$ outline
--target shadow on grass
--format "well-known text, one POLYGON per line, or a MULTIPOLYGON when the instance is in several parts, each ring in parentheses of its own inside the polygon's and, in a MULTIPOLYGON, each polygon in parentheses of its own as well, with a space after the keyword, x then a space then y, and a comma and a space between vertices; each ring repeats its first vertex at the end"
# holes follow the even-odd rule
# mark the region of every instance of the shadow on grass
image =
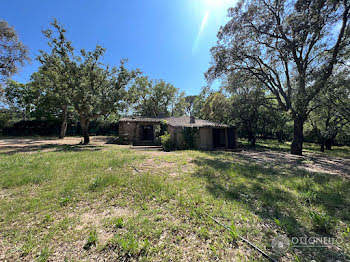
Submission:
MULTIPOLYGON (((314 208, 321 207, 326 212, 326 216, 336 220, 341 220, 350 224, 350 216, 347 211, 350 204, 349 199, 350 193, 348 188, 350 187, 350 180, 342 179, 337 178, 331 175, 322 174, 312 175, 305 171, 296 169, 290 170, 283 170, 271 167, 267 168, 260 165, 233 163, 228 160, 218 158, 219 152, 208 153, 212 158, 198 158, 191 161, 201 168, 194 175, 206 181, 206 190, 216 198, 231 202, 238 202, 251 211, 262 218, 268 224, 276 224, 276 218, 280 227, 286 232, 289 237, 298 236, 332 236, 333 230, 326 232, 321 232, 304 224, 309 218, 312 226, 311 212, 314 208), (334 179, 338 179, 338 189, 334 189, 334 179)), ((331 247, 318 250, 314 249, 308 250, 302 250, 303 255, 307 256, 316 251, 319 258, 325 256, 331 258, 350 258, 349 256, 335 250, 331 247)))
POLYGON ((75 145, 67 144, 45 144, 43 145, 32 145, 18 146, 10 147, 12 146, 5 147, 1 147, 0 155, 1 154, 6 155, 10 155, 18 153, 25 153, 38 152, 44 150, 44 151, 53 152, 70 152, 91 151, 98 151, 103 149, 103 146, 91 145, 83 145, 79 144, 75 145))

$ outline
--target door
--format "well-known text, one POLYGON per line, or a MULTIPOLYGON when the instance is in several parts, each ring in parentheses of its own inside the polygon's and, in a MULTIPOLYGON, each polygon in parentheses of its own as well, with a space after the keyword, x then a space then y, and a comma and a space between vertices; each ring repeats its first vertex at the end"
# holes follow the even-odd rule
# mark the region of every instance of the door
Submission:
POLYGON ((142 130, 142 140, 149 140, 147 141, 152 140, 153 142, 154 138, 154 132, 153 125, 143 125, 145 126, 141 126, 142 130))
POLYGON ((213 144, 214 148, 221 147, 226 147, 226 142, 225 129, 221 128, 213 128, 213 144))

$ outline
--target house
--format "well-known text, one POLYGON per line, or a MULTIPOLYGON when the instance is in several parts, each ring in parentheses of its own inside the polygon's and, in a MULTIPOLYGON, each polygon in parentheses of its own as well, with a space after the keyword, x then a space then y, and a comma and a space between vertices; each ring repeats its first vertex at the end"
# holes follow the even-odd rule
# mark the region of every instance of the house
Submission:
POLYGON ((194 147, 199 149, 208 150, 212 150, 216 148, 237 148, 237 135, 236 128, 206 120, 196 119, 192 116, 184 116, 182 117, 159 117, 154 118, 146 117, 128 117, 120 119, 119 124, 119 136, 122 142, 137 145, 159 145, 160 141, 159 136, 166 131, 170 134, 177 148, 185 148, 188 138, 188 134, 192 134, 194 147))

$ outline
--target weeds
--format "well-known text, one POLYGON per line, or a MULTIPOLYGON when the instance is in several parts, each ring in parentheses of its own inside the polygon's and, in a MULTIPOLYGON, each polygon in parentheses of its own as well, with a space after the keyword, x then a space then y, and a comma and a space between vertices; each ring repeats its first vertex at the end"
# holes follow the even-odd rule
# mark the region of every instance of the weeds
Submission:
POLYGON ((117 228, 122 228, 123 226, 123 219, 124 218, 120 217, 116 219, 114 223, 116 229, 117 228))
POLYGON ((235 242, 238 240, 239 235, 236 228, 235 224, 232 222, 230 229, 230 236, 232 241, 235 242))
POLYGON ((329 216, 323 213, 312 211, 310 212, 310 217, 312 221, 312 223, 314 230, 321 233, 325 233, 330 234, 330 233, 334 226, 334 220, 329 216))
POLYGON ((349 236, 350 238, 350 228, 348 225, 343 233, 344 237, 348 238, 349 236))
POLYGON ((127 234, 123 235, 118 235, 116 234, 109 242, 108 246, 111 248, 119 250, 121 254, 125 257, 137 257, 146 252, 149 246, 149 242, 147 239, 139 242, 132 233, 128 232, 127 234))
POLYGON ((37 261, 40 262, 44 262, 48 261, 48 259, 50 255, 50 250, 46 247, 42 249, 40 254, 37 258, 37 261))
POLYGON ((96 230, 92 230, 94 231, 90 231, 88 239, 85 245, 84 244, 84 249, 88 249, 92 246, 96 246, 98 239, 97 233, 96 230))

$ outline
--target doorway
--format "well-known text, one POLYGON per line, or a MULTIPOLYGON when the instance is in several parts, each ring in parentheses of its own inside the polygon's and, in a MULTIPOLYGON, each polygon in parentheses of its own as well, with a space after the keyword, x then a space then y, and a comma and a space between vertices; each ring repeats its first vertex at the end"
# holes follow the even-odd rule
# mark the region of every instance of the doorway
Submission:
POLYGON ((226 147, 226 138, 225 129, 223 128, 213 128, 213 144, 214 148, 222 147, 226 147))
POLYGON ((143 125, 142 127, 141 125, 142 135, 142 140, 153 141, 154 139, 154 130, 153 125, 143 125))

